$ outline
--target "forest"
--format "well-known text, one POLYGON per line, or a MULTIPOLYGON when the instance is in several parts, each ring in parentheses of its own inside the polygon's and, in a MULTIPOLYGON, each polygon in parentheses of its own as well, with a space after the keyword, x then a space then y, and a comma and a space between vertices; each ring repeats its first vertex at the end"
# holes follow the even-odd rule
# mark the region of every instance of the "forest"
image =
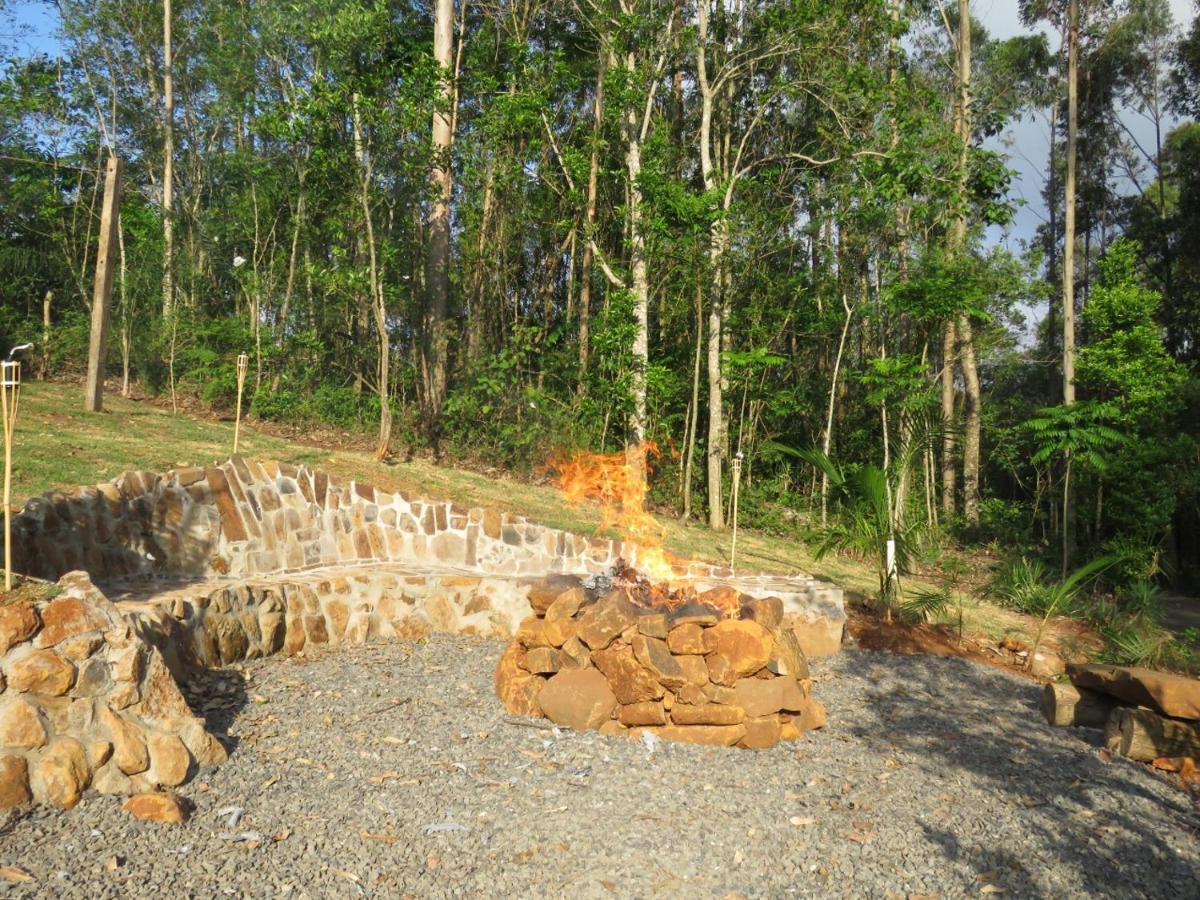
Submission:
POLYGON ((79 378, 85 366, 104 169, 110 153, 124 163, 108 365, 111 389, 233 409, 237 355, 249 354, 246 412, 256 418, 370 433, 380 458, 428 453, 450 462, 535 474, 557 450, 647 448, 654 508, 728 529, 735 462, 742 524, 865 553, 890 540, 898 572, 947 544, 984 549, 1055 575, 1106 558, 1114 580, 1194 590, 1200 568, 1200 5, 1178 22, 1166 0, 1021 0, 1021 34, 993 38, 968 0, 338 0, 59 0, 41 5, 57 26, 57 52, 27 52, 17 2, 0 0, 0 331, 4 348, 30 340, 29 367, 42 378, 79 378), (1026 239, 1002 240, 1022 205, 1013 184, 1015 149, 1001 138, 1015 129, 1042 137, 1040 227, 1026 239))

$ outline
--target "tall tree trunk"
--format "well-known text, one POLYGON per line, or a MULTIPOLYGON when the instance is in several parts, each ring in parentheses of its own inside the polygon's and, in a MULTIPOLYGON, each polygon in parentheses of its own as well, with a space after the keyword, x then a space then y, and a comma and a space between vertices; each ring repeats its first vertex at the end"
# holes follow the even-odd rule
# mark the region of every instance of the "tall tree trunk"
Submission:
POLYGON ((436 431, 446 393, 449 343, 447 313, 450 283, 450 208, 452 189, 451 155, 453 140, 451 121, 454 7, 453 0, 436 0, 434 26, 434 59, 440 70, 437 107, 433 113, 432 136, 434 160, 431 173, 432 199, 429 217, 429 241, 426 278, 427 300, 424 341, 425 425, 436 445, 436 431))
POLYGON ((953 320, 948 320, 944 326, 942 343, 941 410, 943 434, 941 483, 942 487, 941 505, 949 523, 956 510, 956 432, 954 386, 954 374, 956 358, 956 328, 953 320))
POLYGON ((370 203, 370 187, 372 179, 372 163, 368 155, 363 138, 359 97, 357 93, 352 96, 354 154, 358 163, 360 187, 359 196, 367 238, 369 285, 377 335, 379 358, 377 373, 377 390, 380 406, 380 425, 375 458, 383 460, 390 455, 390 441, 392 426, 390 403, 390 340, 387 326, 386 305, 377 260, 376 240, 370 203))
POLYGON ((605 55, 601 54, 597 79, 596 91, 593 104, 593 131, 585 216, 584 247, 581 269, 581 288, 579 306, 579 374, 581 390, 585 382, 589 355, 591 290, 594 256, 594 247, 598 189, 599 157, 599 148, 603 123, 603 110, 605 67, 605 55))
MULTIPOLYGON (((641 154, 642 146, 641 123, 637 108, 631 104, 627 110, 624 118, 626 149, 625 159, 630 201, 629 206, 630 252, 630 286, 634 303, 635 331, 632 348, 633 357, 632 388, 633 407, 629 419, 630 439, 635 446, 645 441, 647 426, 646 374, 648 365, 648 318, 649 290, 646 255, 646 242, 643 223, 643 199, 640 184, 642 164, 641 154)), ((631 52, 626 54, 625 64, 630 76, 636 72, 637 62, 635 55, 631 52)), ((634 459, 640 465, 644 478, 644 459, 634 459)))
MULTIPOLYGON (((957 316, 956 330, 961 350, 960 359, 964 380, 963 500, 963 514, 967 526, 976 526, 979 520, 979 479, 981 432, 981 398, 972 325, 966 312, 957 316)), ((971 96, 971 62, 972 44, 969 0, 959 0, 958 104, 959 156, 959 170, 961 198, 955 229, 955 241, 959 253, 966 253, 967 213, 968 207, 966 198, 969 182, 969 153, 972 137, 971 96)))
POLYGON ((164 65, 163 88, 163 166, 162 203, 163 252, 162 269, 162 307, 164 319, 172 314, 174 306, 174 284, 173 261, 174 254, 173 171, 174 139, 173 53, 172 38, 172 0, 163 0, 163 45, 164 65))
POLYGON ((686 450, 685 461, 682 477, 682 519, 687 520, 691 517, 692 479, 699 412, 699 390, 704 327, 703 322, 703 293, 702 284, 699 278, 700 270, 697 266, 697 280, 695 288, 695 317, 696 337, 691 395, 686 432, 686 450))
MULTIPOLYGON (((710 226, 709 239, 709 276, 711 280, 708 325, 707 379, 708 386, 707 483, 710 528, 720 531, 724 526, 724 507, 722 501, 722 466, 726 442, 726 426, 723 406, 724 380, 721 364, 722 337, 724 329, 724 304, 722 271, 728 240, 727 221, 719 213, 710 226)), ((718 186, 718 173, 713 159, 712 133, 715 99, 715 92, 708 75, 707 59, 709 0, 700 0, 697 6, 697 80, 701 98, 699 141, 701 172, 706 191, 714 191, 718 186)))
MULTIPOLYGON (((1063 298, 1062 302, 1063 334, 1063 405, 1072 405, 1075 401, 1074 367, 1075 345, 1074 284, 1074 251, 1076 224, 1076 194, 1079 0, 1069 0, 1067 38, 1068 46, 1068 75, 1067 79, 1068 109, 1067 167, 1064 194, 1063 298)), ((1062 537, 1062 569, 1064 576, 1069 568, 1073 545, 1074 512, 1069 480, 1070 462, 1068 457, 1063 496, 1062 537)))

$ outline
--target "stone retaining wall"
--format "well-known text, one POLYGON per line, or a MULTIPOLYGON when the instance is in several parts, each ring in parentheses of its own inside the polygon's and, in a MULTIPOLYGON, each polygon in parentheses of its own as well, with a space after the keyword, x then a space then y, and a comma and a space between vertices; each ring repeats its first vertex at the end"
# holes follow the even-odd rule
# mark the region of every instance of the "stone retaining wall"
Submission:
POLYGON ((75 572, 61 579, 62 594, 47 601, 7 603, 0 610, 0 810, 32 801, 62 808, 72 808, 88 786, 105 793, 125 794, 182 784, 198 767, 223 761, 226 752, 188 707, 161 655, 137 636, 112 603, 92 585, 85 572, 75 572))

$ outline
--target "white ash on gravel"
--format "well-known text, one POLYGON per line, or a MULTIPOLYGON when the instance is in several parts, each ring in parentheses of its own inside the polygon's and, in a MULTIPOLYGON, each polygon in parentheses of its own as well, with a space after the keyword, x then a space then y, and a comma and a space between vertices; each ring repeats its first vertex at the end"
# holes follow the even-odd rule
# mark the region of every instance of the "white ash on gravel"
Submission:
POLYGON ((318 658, 278 658, 246 665, 241 678, 220 678, 224 700, 208 704, 209 722, 237 743, 228 762, 193 779, 179 791, 195 808, 186 826, 136 821, 120 810, 120 799, 90 793, 74 811, 24 810, 0 820, 0 866, 20 866, 33 881, 0 885, 0 895, 61 897, 470 896, 572 897, 844 895, 858 897, 965 896, 1194 897, 1200 880, 1200 815, 1187 795, 1144 766, 1104 758, 1081 734, 1047 727, 1037 713, 1038 686, 961 660, 848 651, 814 664, 814 693, 830 711, 828 728, 765 751, 741 751, 555 731, 540 721, 508 719, 493 693, 492 676, 503 642, 440 634, 423 641, 338 648, 318 658))

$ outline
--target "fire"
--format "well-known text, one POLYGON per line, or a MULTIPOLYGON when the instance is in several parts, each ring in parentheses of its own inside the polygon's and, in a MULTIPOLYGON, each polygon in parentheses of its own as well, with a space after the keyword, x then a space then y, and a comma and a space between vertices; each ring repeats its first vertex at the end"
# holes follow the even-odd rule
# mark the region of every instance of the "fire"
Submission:
POLYGON ((658 445, 647 440, 620 453, 602 454, 580 451, 570 455, 555 455, 547 465, 558 472, 558 485, 570 503, 577 505, 586 499, 600 503, 602 515, 602 528, 615 527, 623 540, 638 546, 637 566, 644 574, 657 579, 670 579, 674 573, 661 545, 666 529, 644 508, 648 485, 643 473, 644 464, 659 453, 658 445))

